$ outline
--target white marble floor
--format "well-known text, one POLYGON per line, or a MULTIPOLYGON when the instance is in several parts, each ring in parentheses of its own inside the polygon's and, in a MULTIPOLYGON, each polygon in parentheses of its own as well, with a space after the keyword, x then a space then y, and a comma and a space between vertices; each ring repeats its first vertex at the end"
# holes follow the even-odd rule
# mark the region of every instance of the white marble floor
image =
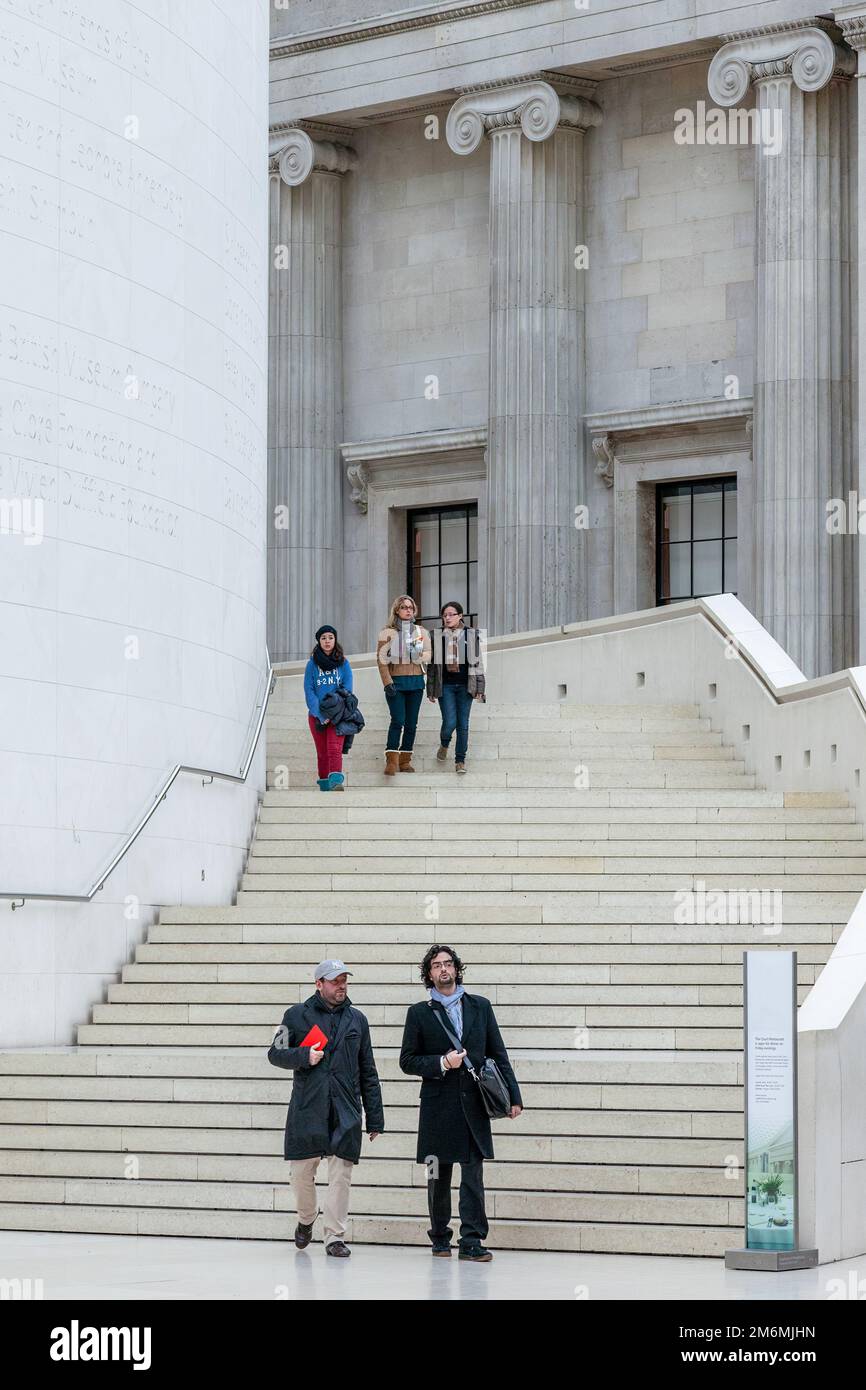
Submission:
POLYGON ((665 1257, 499 1251, 487 1266, 433 1258, 426 1248, 355 1245, 350 1260, 328 1259, 319 1243, 300 1253, 289 1243, 0 1231, 0 1280, 40 1281, 44 1300, 182 1300, 367 1299, 622 1300, 818 1300, 866 1297, 866 1257, 803 1271, 775 1274, 725 1270, 721 1260, 665 1257))

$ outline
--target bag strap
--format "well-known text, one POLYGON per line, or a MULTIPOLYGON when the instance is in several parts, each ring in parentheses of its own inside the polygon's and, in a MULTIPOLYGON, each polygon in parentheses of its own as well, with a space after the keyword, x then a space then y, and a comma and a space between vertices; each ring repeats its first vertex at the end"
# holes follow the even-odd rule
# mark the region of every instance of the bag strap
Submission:
MULTIPOLYGON (((459 1051, 464 1050, 462 1044, 451 1030, 450 1025, 446 1024, 442 1016, 442 1012, 434 1008, 432 1000, 427 1000, 428 1005, 449 1039, 455 1046, 455 1050, 459 1051)), ((463 1061, 472 1075, 476 1075, 467 1053, 463 1061)))

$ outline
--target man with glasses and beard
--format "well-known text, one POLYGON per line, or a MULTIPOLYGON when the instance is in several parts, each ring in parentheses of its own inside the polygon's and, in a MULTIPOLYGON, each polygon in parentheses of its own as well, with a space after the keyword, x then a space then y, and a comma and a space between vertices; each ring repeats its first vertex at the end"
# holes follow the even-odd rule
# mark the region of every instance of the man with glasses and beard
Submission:
POLYGON ((479 1262, 491 1261, 493 1253, 482 1245, 488 1233, 483 1184, 483 1160, 494 1157, 490 1121, 467 1061, 479 1072, 486 1057, 495 1061, 508 1087, 511 1103, 509 1118, 515 1119, 523 1110, 520 1092, 489 999, 464 991, 462 961, 449 946, 432 945, 421 962, 421 976, 431 998, 408 1009, 399 1063, 404 1073, 421 1077, 417 1161, 428 1166, 428 1202, 433 1256, 451 1256, 451 1181, 454 1163, 460 1163, 459 1213, 460 1217, 459 1258, 479 1262))

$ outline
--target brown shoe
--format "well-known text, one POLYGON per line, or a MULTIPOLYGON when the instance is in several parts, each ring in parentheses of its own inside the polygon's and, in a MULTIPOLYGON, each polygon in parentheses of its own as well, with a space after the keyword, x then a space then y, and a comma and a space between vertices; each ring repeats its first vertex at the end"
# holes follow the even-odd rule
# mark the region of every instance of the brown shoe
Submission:
POLYGON ((294 1235, 294 1241, 298 1249, 304 1249, 312 1241, 313 1223, 308 1225, 298 1221, 294 1235))
POLYGON ((443 762, 447 759, 448 751, 448 746, 440 746, 437 751, 436 757, 438 761, 443 762))
POLYGON ((390 776, 395 775, 398 769, 399 754, 397 750, 386 750, 385 755, 386 760, 385 765, 384 774, 390 776))
POLYGON ((412 751, 400 751, 399 756, 399 771, 402 773, 414 773, 415 770, 411 763, 412 751))

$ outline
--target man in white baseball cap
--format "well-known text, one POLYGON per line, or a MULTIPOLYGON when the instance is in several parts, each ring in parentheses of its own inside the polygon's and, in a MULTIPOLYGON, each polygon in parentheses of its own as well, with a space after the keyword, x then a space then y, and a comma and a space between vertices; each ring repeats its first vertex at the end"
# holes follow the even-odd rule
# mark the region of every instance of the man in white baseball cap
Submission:
POLYGON ((328 1255, 347 1258, 351 1252, 343 1238, 347 1228, 349 1195, 353 1168, 361 1157, 362 1103, 370 1141, 385 1129, 382 1100, 366 1016, 352 1006, 347 993, 348 970, 343 960, 331 959, 314 967, 315 993, 302 1003, 289 1006, 276 1032, 267 1057, 274 1065, 294 1071, 293 1088, 286 1121, 284 1156, 291 1164, 291 1178, 299 1216, 294 1238, 298 1250, 310 1244, 318 1211, 315 1177, 321 1158, 328 1157, 328 1185, 323 1209, 325 1250, 328 1255))

